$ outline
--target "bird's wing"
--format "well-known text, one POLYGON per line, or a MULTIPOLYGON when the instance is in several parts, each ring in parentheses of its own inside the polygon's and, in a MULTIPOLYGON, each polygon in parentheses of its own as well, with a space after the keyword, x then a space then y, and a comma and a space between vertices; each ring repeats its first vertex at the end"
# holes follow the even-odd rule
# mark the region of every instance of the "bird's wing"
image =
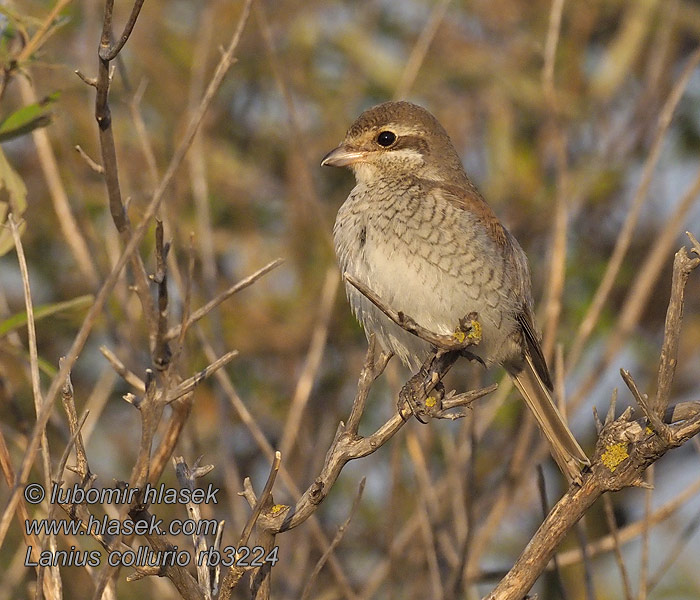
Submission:
POLYGON ((523 398, 535 417, 549 443, 553 458, 571 481, 577 478, 582 465, 591 464, 559 412, 553 399, 551 377, 540 345, 538 333, 534 324, 529 267, 526 256, 516 240, 503 226, 474 186, 453 185, 435 182, 431 191, 439 194, 454 206, 469 212, 482 223, 492 241, 496 243, 509 265, 508 271, 512 277, 510 289, 514 297, 521 300, 521 306, 513 306, 523 339, 523 358, 510 365, 505 364, 523 398))
POLYGON ((542 350, 538 334, 534 325, 534 322, 530 307, 524 306, 522 312, 517 315, 517 320, 521 327, 525 344, 525 349, 532 361, 534 369, 543 383, 549 391, 553 391, 553 385, 548 367, 544 356, 542 350))
POLYGON ((446 201, 458 209, 468 211, 481 222, 491 238, 498 246, 506 246, 509 241, 509 234, 491 208, 481 195, 475 186, 469 182, 467 186, 427 180, 421 180, 421 184, 427 191, 438 194, 446 201))

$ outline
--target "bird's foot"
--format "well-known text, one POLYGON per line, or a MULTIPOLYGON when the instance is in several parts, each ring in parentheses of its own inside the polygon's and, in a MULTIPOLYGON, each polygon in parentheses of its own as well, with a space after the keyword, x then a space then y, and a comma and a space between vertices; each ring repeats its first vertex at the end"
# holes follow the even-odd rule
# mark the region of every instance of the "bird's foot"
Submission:
POLYGON ((432 380, 436 375, 433 371, 432 376, 422 368, 418 373, 409 379, 399 393, 398 408, 399 413, 405 419, 412 414, 420 423, 427 424, 428 420, 438 415, 442 410, 442 401, 445 396, 445 388, 439 380, 432 380))

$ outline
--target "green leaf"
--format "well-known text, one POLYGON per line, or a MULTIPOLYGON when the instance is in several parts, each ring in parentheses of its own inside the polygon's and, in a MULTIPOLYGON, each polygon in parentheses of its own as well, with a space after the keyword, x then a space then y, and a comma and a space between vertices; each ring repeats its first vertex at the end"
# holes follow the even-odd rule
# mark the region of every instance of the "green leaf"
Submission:
POLYGON ((51 363, 42 357, 38 357, 38 364, 40 371, 49 377, 52 378, 56 376, 59 370, 51 363))
MULTIPOLYGON (((92 304, 94 300, 94 295, 88 294, 65 301, 56 303, 38 306, 34 308, 34 316, 35 322, 54 314, 73 309, 79 309, 86 308, 92 304)), ((9 332, 24 326, 27 322, 27 315, 25 311, 14 315, 0 322, 0 338, 9 332)))
POLYGON ((10 229, 6 224, 7 214, 11 212, 19 226, 20 235, 24 229, 25 223, 20 219, 27 207, 26 199, 27 195, 26 187, 22 179, 10 165, 0 148, 0 257, 14 247, 14 243, 10 229))
POLYGON ((0 143, 16 137, 30 133, 34 129, 48 125, 51 121, 52 116, 48 108, 53 103, 59 98, 59 92, 55 92, 36 103, 26 106, 19 109, 11 114, 0 123, 0 143))
MULTIPOLYGON (((40 371, 52 379, 57 374, 58 370, 52 363, 38 355, 38 366, 40 371)), ((31 359, 28 351, 9 345, 3 350, 12 356, 25 360, 28 365, 31 359)))

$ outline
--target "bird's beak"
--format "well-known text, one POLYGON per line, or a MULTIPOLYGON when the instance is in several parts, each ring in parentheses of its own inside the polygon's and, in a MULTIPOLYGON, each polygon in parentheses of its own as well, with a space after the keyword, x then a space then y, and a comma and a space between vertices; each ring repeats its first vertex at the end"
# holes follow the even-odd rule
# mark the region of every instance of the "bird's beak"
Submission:
POLYGON ((353 150, 349 148, 346 145, 342 144, 336 148, 329 152, 321 161, 321 166, 328 166, 343 167, 351 165, 365 157, 366 153, 361 151, 353 150))

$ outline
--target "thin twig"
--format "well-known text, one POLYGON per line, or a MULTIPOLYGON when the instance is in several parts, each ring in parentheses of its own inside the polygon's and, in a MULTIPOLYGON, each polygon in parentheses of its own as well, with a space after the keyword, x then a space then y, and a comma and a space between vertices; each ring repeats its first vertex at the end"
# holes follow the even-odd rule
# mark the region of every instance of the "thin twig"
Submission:
POLYGON ((615 518, 612 501, 609 495, 605 494, 603 497, 604 512, 608 528, 610 530, 614 544, 613 550, 623 584, 623 588, 626 600, 633 600, 634 596, 631 587, 629 577, 622 553, 618 527, 615 518))
POLYGON ((267 480, 262 493, 259 497, 243 530, 239 539, 238 547, 246 545, 253 528, 259 517, 262 511, 266 506, 270 499, 272 494, 272 490, 278 472, 280 468, 281 460, 281 452, 277 451, 273 460, 267 480))
POLYGON ((646 479, 646 483, 650 486, 645 492, 644 514, 643 518, 644 528, 642 532, 641 539, 642 552, 641 553, 641 563, 639 579, 639 587, 637 595, 637 600, 646 600, 649 589, 649 579, 648 575, 649 567, 650 546, 649 525, 649 520, 652 510, 652 506, 654 474, 655 465, 651 465, 647 470, 645 475, 646 479))
POLYGON ((188 322, 191 312, 192 288, 194 277, 195 262, 194 239, 194 234, 191 234, 188 252, 188 260, 186 276, 184 284, 185 290, 181 317, 180 320, 180 332, 177 339, 176 348, 172 360, 177 365, 184 348, 185 338, 188 331, 188 322))
MULTIPOLYGON (((220 552, 221 546, 221 540, 222 540, 226 522, 224 520, 220 520, 217 525, 216 536, 212 548, 213 552, 220 552)), ((214 571, 212 585, 212 593, 216 599, 219 595, 219 588, 221 569, 221 564, 219 563, 215 566, 214 571)))
POLYGON ((144 393, 146 388, 143 380, 125 366, 111 350, 105 346, 100 346, 100 351, 110 364, 116 373, 120 376, 139 393, 144 393))
POLYGON ((601 282, 581 322, 568 357, 567 370, 571 369, 578 361, 584 346, 598 322, 604 306, 616 281, 620 268, 633 239, 633 234, 655 170, 667 132, 676 108, 700 60, 700 48, 691 55, 659 114, 658 122, 651 147, 644 165, 642 176, 619 234, 601 282))
MULTIPOLYGON (((36 147, 39 165, 43 174, 62 235, 63 240, 69 249, 81 274, 91 289, 97 288, 100 279, 93 260, 93 255, 78 225, 73 212, 73 207, 61 178, 57 160, 48 133, 45 128, 37 128, 32 131, 32 138, 36 147)), ((37 99, 36 93, 29 78, 19 77, 18 82, 20 93, 25 104, 31 104, 36 103, 37 99)))
MULTIPOLYGON (((104 36, 100 47, 99 56, 104 61, 111 61, 117 56, 128 40, 133 30, 144 0, 135 0, 130 16, 125 25, 122 33, 117 42, 113 45, 110 41, 111 35, 105 39, 104 36)), ((114 0, 107 0, 106 5, 106 12, 109 11, 109 18, 105 18, 105 23, 109 23, 110 35, 111 33, 111 16, 114 0)))
POLYGON ((98 174, 104 174, 104 169, 101 165, 94 161, 80 145, 75 145, 74 148, 86 163, 88 167, 98 174))
MULTIPOLYGON (((205 316, 217 306, 238 292, 250 286, 263 276, 283 263, 285 259, 277 258, 247 277, 236 283, 220 294, 192 313, 187 320, 186 325, 188 329, 195 323, 205 316)), ((165 338, 169 340, 179 336, 181 329, 181 324, 171 328, 168 332, 165 338)))
MULTIPOLYGON (((9 223, 15 246, 22 280, 26 314, 31 380, 32 391, 35 410, 38 417, 43 403, 40 380, 35 322, 33 304, 31 293, 28 269, 25 255, 19 232, 19 228, 11 212, 7 216, 7 222, 9 223)), ((43 467, 44 471, 44 482, 47 490, 50 486, 50 457, 47 437, 43 431, 41 437, 43 467)))
MULTIPOLYGON (((549 503, 547 498, 546 483, 544 475, 544 471, 542 465, 538 463, 537 468, 537 480, 543 517, 546 518, 549 511, 549 503)), ((562 600, 567 600, 568 597, 561 572, 559 562, 556 555, 554 555, 552 562, 557 587, 562 600)))
MULTIPOLYGON (((195 552, 194 558, 199 586, 203 592, 205 600, 212 600, 212 592, 210 570, 206 560, 202 560, 202 555, 207 549, 206 541, 202 533, 195 532, 191 535, 195 552)), ((200 467, 198 458, 191 470, 182 456, 173 457, 173 464, 180 487, 192 491, 197 487, 196 480, 212 470, 214 465, 200 467)), ((187 504, 188 518, 199 525, 202 518, 199 504, 189 501, 187 504)))
POLYGON ((394 99, 398 100, 406 97, 413 85, 420 69, 424 62, 431 44, 443 20, 451 0, 441 0, 433 6, 433 8, 406 61, 394 94, 394 99))
POLYGON ((128 104, 132 120, 146 163, 153 188, 157 186, 159 176, 154 152, 147 133, 146 126, 141 115, 140 108, 140 102, 146 89, 146 81, 144 78, 140 83, 130 100, 128 104))
POLYGON ((674 256, 674 265, 671 296, 679 298, 679 302, 670 302, 666 316, 664 332, 664 341, 659 362, 656 394, 650 406, 651 411, 660 417, 666 409, 671 392, 671 388, 677 365, 680 334, 683 315, 683 296, 686 283, 692 269, 697 265, 698 259, 689 259, 684 248, 674 256))
MULTIPOLYGON (((62 392, 62 402, 68 419, 69 429, 72 435, 79 430, 77 413, 75 405, 74 391, 71 380, 70 374, 69 374, 63 387, 62 392)), ((79 432, 75 440, 76 458, 76 471, 81 478, 83 484, 90 479, 91 475, 82 436, 79 432)), ((63 360, 59 359, 59 364, 63 360)))
MULTIPOLYGON (((74 72, 84 83, 91 87, 97 88, 97 78, 89 77, 77 68, 74 72)), ((102 169, 102 167, 99 168, 102 169)))
MULTIPOLYGON (((123 244, 127 245, 132 235, 132 229, 127 210, 122 198, 118 163, 109 102, 109 94, 112 81, 110 62, 119 52, 128 38, 128 34, 120 40, 117 51, 112 54, 112 25, 114 0, 106 0, 101 35, 98 52, 98 75, 97 75, 94 113, 98 128, 102 166, 110 213, 123 244)), ((139 253, 134 251, 129 257, 136 291, 146 318, 151 351, 155 351, 157 321, 156 312, 150 293, 148 279, 143 262, 139 253)), ((136 0, 130 19, 125 28, 130 33, 133 28, 143 0, 136 0)))
MULTIPOLYGON (((590 558, 588 540, 586 533, 586 527, 585 520, 585 516, 576 524, 576 532, 580 547, 584 571, 585 600, 595 600, 597 596, 595 592, 592 562, 590 558)), ((561 562, 558 554, 557 560, 561 569, 561 562)))
POLYGON ((171 403, 185 395, 193 392, 196 387, 200 382, 209 377, 231 361, 239 354, 238 350, 233 350, 228 352, 216 359, 206 367, 191 377, 183 381, 174 388, 167 392, 166 403, 171 403))
POLYGON ((366 401, 373 383, 379 375, 383 372, 391 357, 391 354, 385 354, 383 362, 380 357, 379 364, 375 364, 375 357, 377 344, 376 337, 373 333, 369 335, 368 344, 368 348, 363 366, 358 379, 357 388, 351 412, 348 418, 346 428, 350 435, 354 436, 358 433, 360 421, 364 412, 366 401))
POLYGON ((430 597, 438 600, 443 599, 445 594, 439 567, 435 538, 432 523, 435 517, 435 512, 439 505, 435 491, 434 483, 431 481, 425 457, 415 432, 411 431, 405 439, 418 484, 419 492, 418 502, 420 527, 423 539, 421 550, 425 555, 432 589, 430 597))
MULTIPOLYGON (((453 471, 453 485, 457 493, 453 494, 455 507, 453 511, 457 525, 461 519, 465 520, 464 526, 463 541, 459 550, 457 560, 450 576, 450 580, 447 585, 448 599, 457 600, 461 594, 467 598, 468 588, 465 584, 464 575, 469 558, 474 531, 476 527, 475 513, 476 465, 477 435, 476 436, 477 406, 465 430, 466 439, 457 448, 457 452, 451 452, 455 460, 451 460, 453 471), (462 474, 466 471, 466 477, 462 474)), ((459 542, 460 534, 458 527, 456 538, 459 542)))
POLYGON ((342 540, 347 530, 349 525, 359 506, 363 493, 366 481, 366 477, 362 477, 359 487, 347 518, 339 528, 336 534, 328 548, 318 561, 308 577, 301 598, 303 600, 310 597, 311 590, 316 578, 332 553, 342 540))
POLYGON ((320 297, 318 317, 312 332, 309 348, 301 373, 298 379, 293 398, 291 402, 279 445, 281 454, 289 457, 299 431, 304 411, 310 397, 314 381, 320 367, 326 343, 331 315, 339 284, 338 270, 334 268, 327 271, 320 297))
POLYGON ((683 529, 678 540, 674 543, 670 544, 671 549, 664 561, 660 564, 647 584, 644 584, 649 593, 655 588, 664 576, 668 574, 671 567, 677 558, 685 552, 687 552, 687 545, 700 528, 700 512, 699 510, 683 529))
MULTIPOLYGON (((17 254, 23 286, 27 323, 28 340, 32 389, 35 411, 38 419, 43 405, 39 372, 37 343, 34 314, 27 264, 17 224, 14 219, 13 214, 9 213, 6 218, 9 223, 17 254)), ((40 434, 41 452, 44 490, 50 489, 51 477, 51 466, 48 439, 44 429, 40 434)), ((51 584, 51 596, 57 599, 61 597, 61 579, 59 570, 57 565, 49 565, 50 574, 46 581, 51 584)), ((47 540, 48 550, 52 552, 57 551, 55 534, 50 533, 47 540)), ((37 590, 43 589, 42 572, 40 569, 37 590)), ((12 513, 7 516, 9 523, 12 513)))
POLYGON ((543 96, 548 109, 548 125, 552 132, 556 170, 556 191, 554 220, 552 226, 552 247, 547 290, 547 298, 544 304, 545 326, 542 348, 545 357, 550 357, 555 343, 562 306, 562 299, 564 291, 568 227, 569 197, 569 178, 567 160, 567 136, 561 121, 559 104, 554 82, 554 73, 556 53, 560 32, 564 0, 553 0, 549 18, 549 24, 545 48, 545 57, 542 74, 543 96))
POLYGON ((654 432, 660 435, 669 443, 672 442, 673 434, 669 426, 665 424, 657 414, 650 409, 648 396, 640 391, 630 373, 624 369, 620 369, 620 373, 622 378, 634 397, 637 403, 649 421, 654 432))
POLYGON ((16 60, 19 65, 24 67, 23 63, 29 59, 42 45, 45 41, 47 35, 59 14, 72 0, 58 0, 32 37, 17 56, 16 60))
POLYGON ((168 369, 172 356, 169 344, 165 337, 168 326, 168 292, 167 259, 171 243, 164 242, 164 233, 163 222, 156 218, 155 242, 156 270, 151 279, 157 285, 158 295, 155 342, 151 360, 157 369, 163 371, 168 369))

